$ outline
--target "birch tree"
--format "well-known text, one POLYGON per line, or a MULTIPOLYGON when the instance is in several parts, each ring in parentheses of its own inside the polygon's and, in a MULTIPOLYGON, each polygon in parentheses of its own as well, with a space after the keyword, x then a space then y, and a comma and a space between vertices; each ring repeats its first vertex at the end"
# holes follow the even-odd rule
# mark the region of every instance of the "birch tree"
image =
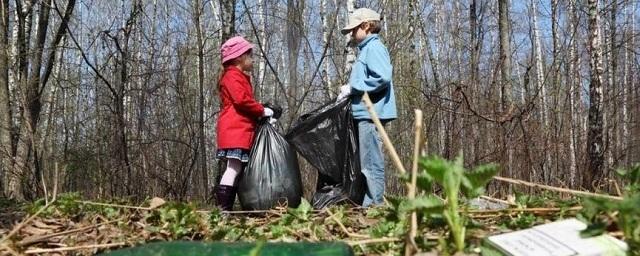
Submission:
POLYGON ((596 188, 598 183, 604 175, 604 156, 603 133, 603 128, 602 117, 603 119, 602 99, 603 95, 602 80, 603 69, 602 65, 602 54, 599 23, 600 21, 598 0, 588 0, 588 7, 589 19, 588 23, 589 37, 590 73, 589 98, 590 104, 588 118, 588 136, 587 140, 588 148, 588 167, 586 175, 583 176, 583 186, 586 187, 596 188))
MULTIPOLYGON (((543 175, 545 183, 549 183, 551 170, 550 171, 551 161, 549 143, 549 117, 548 112, 546 84, 543 66, 542 52, 538 27, 536 0, 531 0, 531 13, 533 25, 532 32, 535 64, 536 68, 536 87, 540 94, 539 94, 541 106, 540 107, 540 115, 542 119, 543 127, 542 132, 546 135, 543 135, 544 143, 543 153, 545 161, 542 165, 543 175)), ((538 178, 534 171, 533 177, 538 178)))
POLYGON ((22 109, 19 135, 12 175, 7 176, 9 184, 5 189, 6 194, 11 194, 18 199, 22 199, 26 196, 33 196, 33 188, 39 188, 35 184, 28 185, 22 181, 32 180, 36 174, 41 173, 40 167, 36 162, 39 154, 38 147, 35 143, 42 105, 42 93, 46 86, 53 69, 60 41, 66 32, 67 26, 75 5, 75 0, 69 0, 63 12, 58 9, 58 5, 51 0, 27 2, 16 1, 16 20, 17 32, 15 41, 17 52, 16 58, 19 65, 19 70, 16 82, 20 88, 22 95, 19 103, 22 109), (55 30, 53 40, 47 41, 48 29, 53 26, 50 17, 53 7, 61 20, 55 30), (34 38, 30 37, 31 32, 30 17, 36 10, 36 4, 38 17, 34 38), (50 50, 45 52, 45 46, 50 50))

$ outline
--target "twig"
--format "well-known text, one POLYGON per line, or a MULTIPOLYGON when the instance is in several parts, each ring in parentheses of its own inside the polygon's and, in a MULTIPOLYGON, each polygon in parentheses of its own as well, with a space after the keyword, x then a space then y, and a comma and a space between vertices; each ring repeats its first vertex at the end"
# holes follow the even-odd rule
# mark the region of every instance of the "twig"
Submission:
POLYGON ((361 245, 368 244, 377 243, 396 242, 402 241, 402 239, 398 238, 377 238, 375 239, 371 239, 352 241, 348 241, 347 244, 351 246, 361 245))
MULTIPOLYGON (((414 150, 411 176, 411 180, 408 186, 408 199, 414 199, 416 195, 417 174, 418 164, 418 159, 420 155, 420 151, 422 128, 422 111, 415 109, 415 131, 414 150)), ((415 211, 412 211, 410 218, 410 231, 407 237, 407 242, 405 246, 405 256, 409 256, 415 254, 419 249, 415 242, 415 238, 417 235, 417 230, 418 226, 417 219, 417 215, 415 211)))
POLYGON ((473 214, 481 214, 488 213, 486 214, 495 213, 500 213, 523 212, 548 212, 571 211, 578 211, 582 209, 584 207, 580 206, 573 206, 575 207, 565 208, 521 208, 523 209, 516 208, 512 208, 493 210, 467 210, 466 213, 473 214))
POLYGON ((0 249, 2 249, 2 248, 6 250, 11 254, 9 255, 20 255, 20 254, 6 244, 0 244, 0 249))
POLYGON ((565 193, 569 193, 570 194, 587 196, 592 197, 596 197, 609 199, 616 200, 623 200, 623 198, 621 197, 604 194, 600 194, 596 193, 581 191, 569 189, 555 187, 546 185, 538 184, 521 180, 514 179, 503 177, 498 176, 494 176, 494 179, 497 180, 509 183, 521 185, 538 188, 565 193))
POLYGON ((107 222, 97 224, 85 227, 74 229, 46 235, 35 237, 28 237, 17 243, 17 245, 21 246, 25 246, 42 241, 43 240, 58 236, 66 235, 92 229, 103 225, 114 223, 124 219, 117 219, 119 220, 115 220, 107 222))
POLYGON ((369 97, 368 93, 365 92, 362 98, 365 103, 372 120, 376 126, 378 131, 383 139, 383 142, 390 154, 395 167, 399 170, 401 174, 405 174, 406 170, 401 161, 393 145, 377 115, 373 108, 373 104, 369 97))
POLYGON ((34 249, 25 251, 25 254, 37 254, 54 252, 71 251, 87 249, 95 249, 106 248, 117 247, 126 245, 126 243, 122 242, 118 242, 120 243, 100 244, 88 245, 69 247, 56 248, 48 249, 34 249))
POLYGON ((54 201, 57 197, 58 183, 58 177, 59 173, 58 162, 55 163, 54 174, 54 180, 52 196, 52 197, 54 201))
POLYGON ((0 244, 2 244, 7 241, 10 237, 14 235, 23 227, 28 223, 30 222, 41 213, 55 202, 55 198, 48 204, 47 204, 41 208, 34 214, 24 221, 18 225, 10 232, 4 237, 0 240, 0 244))
POLYGON ((494 202, 508 205, 513 206, 517 206, 517 204, 512 203, 505 200, 504 200, 482 195, 484 196, 480 196, 480 198, 490 201, 494 202))
POLYGON ((102 203, 87 201, 81 201, 77 200, 74 202, 85 204, 101 206, 113 207, 120 208, 134 209, 141 210, 153 210, 153 208, 147 207, 132 206, 124 205, 110 204, 106 203, 102 203))
POLYGON ((346 228, 340 221, 330 210, 326 209, 326 210, 329 215, 329 217, 333 219, 339 225, 343 232, 349 236, 350 237, 365 238, 369 238, 369 236, 363 235, 358 234, 349 232, 346 228))

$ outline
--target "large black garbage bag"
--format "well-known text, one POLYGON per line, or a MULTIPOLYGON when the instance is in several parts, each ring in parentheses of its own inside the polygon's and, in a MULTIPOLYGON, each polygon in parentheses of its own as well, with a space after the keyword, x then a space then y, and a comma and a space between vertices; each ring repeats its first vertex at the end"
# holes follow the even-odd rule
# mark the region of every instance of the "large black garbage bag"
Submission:
POLYGON ((319 171, 318 180, 315 193, 312 202, 313 207, 317 209, 341 202, 346 201, 359 205, 362 203, 365 191, 365 177, 361 174, 359 158, 357 133, 351 112, 351 104, 347 98, 337 102, 331 102, 302 116, 285 137, 296 150, 314 167, 319 171))
POLYGON ((266 123, 259 126, 251 151, 249 161, 247 166, 241 175, 238 186, 238 195, 242 208, 246 210, 265 210, 284 203, 291 207, 296 207, 300 204, 303 194, 299 167, 296 153, 286 140, 277 131, 271 124, 266 123))

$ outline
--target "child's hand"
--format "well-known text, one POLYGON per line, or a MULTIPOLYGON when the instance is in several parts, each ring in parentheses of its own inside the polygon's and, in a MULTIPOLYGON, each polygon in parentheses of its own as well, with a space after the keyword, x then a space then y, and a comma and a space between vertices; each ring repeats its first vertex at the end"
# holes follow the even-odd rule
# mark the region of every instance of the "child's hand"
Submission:
POLYGON ((264 110, 263 117, 272 117, 274 115, 274 111, 272 109, 265 107, 264 110))
POLYGON ((340 91, 338 95, 337 100, 338 101, 349 96, 351 93, 351 86, 348 84, 347 84, 340 87, 340 91))
POLYGON ((265 102, 264 107, 269 109, 273 111, 273 113, 271 116, 276 119, 280 118, 282 114, 282 108, 278 105, 276 104, 266 103, 265 102))

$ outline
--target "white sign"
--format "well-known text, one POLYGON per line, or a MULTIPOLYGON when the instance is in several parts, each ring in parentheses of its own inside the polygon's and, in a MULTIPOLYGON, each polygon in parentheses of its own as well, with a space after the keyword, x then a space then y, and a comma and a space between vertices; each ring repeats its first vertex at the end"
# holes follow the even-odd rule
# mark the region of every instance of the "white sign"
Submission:
POLYGON ((580 238, 580 231, 586 229, 587 225, 577 219, 574 218, 541 225, 528 229, 492 236, 487 239, 490 243, 502 252, 508 255, 519 256, 569 256, 576 255, 585 256, 608 255, 618 255, 622 256, 626 255, 627 244, 609 235, 604 235, 588 238, 580 238))

